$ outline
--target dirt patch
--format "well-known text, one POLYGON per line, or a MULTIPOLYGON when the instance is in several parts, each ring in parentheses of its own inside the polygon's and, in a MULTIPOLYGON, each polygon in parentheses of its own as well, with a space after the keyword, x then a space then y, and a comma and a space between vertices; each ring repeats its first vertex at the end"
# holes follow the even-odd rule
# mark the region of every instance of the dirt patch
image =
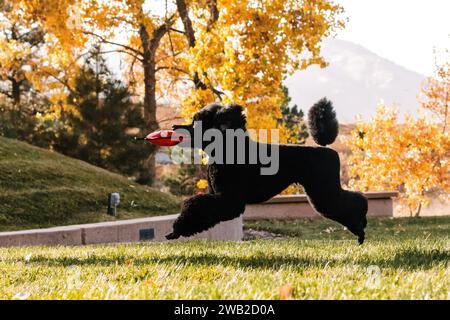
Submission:
POLYGON ((289 237, 284 235, 278 234, 263 230, 257 230, 253 229, 249 228, 251 229, 245 229, 244 231, 244 235, 243 239, 244 241, 249 240, 263 239, 278 240, 289 239, 289 237))

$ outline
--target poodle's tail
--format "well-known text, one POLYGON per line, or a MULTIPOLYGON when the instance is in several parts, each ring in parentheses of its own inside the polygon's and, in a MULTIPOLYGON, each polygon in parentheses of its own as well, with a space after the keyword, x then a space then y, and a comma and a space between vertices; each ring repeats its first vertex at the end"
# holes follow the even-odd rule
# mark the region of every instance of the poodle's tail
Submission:
POLYGON ((327 100, 326 98, 323 98, 320 100, 310 108, 308 115, 309 129, 311 135, 316 143, 322 146, 328 145, 334 142, 338 134, 338 122, 336 118, 336 113, 333 108, 331 101, 327 100))

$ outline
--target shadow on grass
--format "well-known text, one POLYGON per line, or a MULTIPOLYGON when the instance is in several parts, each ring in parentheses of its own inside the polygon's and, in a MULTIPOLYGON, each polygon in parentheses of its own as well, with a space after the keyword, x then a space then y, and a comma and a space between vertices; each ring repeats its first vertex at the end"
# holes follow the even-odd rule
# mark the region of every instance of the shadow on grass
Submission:
POLYGON ((211 254, 204 254, 188 256, 186 255, 172 255, 164 257, 157 257, 135 258, 129 255, 116 258, 114 257, 93 256, 86 258, 57 258, 35 257, 30 260, 30 263, 49 266, 95 266, 126 265, 131 263, 135 266, 143 266, 151 264, 169 264, 203 266, 227 266, 248 269, 268 269, 277 270, 283 267, 314 268, 335 267, 350 265, 359 265, 365 267, 372 265, 376 265, 382 268, 388 268, 414 270, 427 269, 440 264, 444 264, 450 262, 450 252, 443 250, 432 250, 426 251, 413 248, 409 249, 404 249, 391 256, 386 255, 386 258, 372 258, 368 256, 363 256, 356 258, 349 254, 342 258, 326 258, 324 257, 312 258, 293 256, 266 256, 259 254, 253 257, 234 256, 211 254))

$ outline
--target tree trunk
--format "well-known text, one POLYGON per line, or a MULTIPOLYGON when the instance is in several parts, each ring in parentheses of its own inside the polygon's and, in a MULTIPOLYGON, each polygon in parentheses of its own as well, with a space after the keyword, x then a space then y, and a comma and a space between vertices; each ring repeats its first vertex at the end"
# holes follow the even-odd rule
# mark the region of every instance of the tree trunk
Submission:
MULTIPOLYGON (((154 55, 150 54, 146 54, 143 62, 144 66, 144 118, 146 122, 148 133, 158 129, 159 126, 156 117, 156 110, 157 106, 156 99, 156 83, 154 55)), ((156 168, 155 163, 155 153, 158 149, 153 147, 153 150, 149 156, 145 161, 144 166, 144 170, 142 170, 138 180, 140 183, 153 184, 155 179, 155 172, 156 168)))
POLYGON ((145 87, 144 104, 144 115, 145 119, 148 129, 152 131, 157 129, 158 125, 156 117, 156 110, 157 106, 156 101, 156 87, 155 64, 153 55, 150 55, 149 61, 144 61, 144 83, 145 87))
POLYGON ((414 217, 419 217, 420 215, 421 210, 422 206, 422 205, 420 202, 418 206, 416 209, 415 214, 414 212, 414 217))
POLYGON ((20 82, 13 78, 11 78, 12 88, 12 97, 14 106, 19 106, 21 101, 21 97, 20 82))
MULTIPOLYGON (((191 48, 195 47, 196 41, 195 34, 190 17, 189 18, 188 8, 185 0, 176 0, 177 8, 185 30, 185 34, 189 47, 191 48)), ((209 4, 211 13, 210 21, 209 19, 207 26, 207 30, 209 31, 213 24, 217 21, 219 17, 219 13, 216 0, 209 0, 209 4)), ((208 86, 200 80, 198 73, 194 71, 193 77, 193 81, 196 89, 200 89, 207 90, 208 86)), ((222 92, 216 90, 211 86, 213 93, 217 95, 220 100, 222 92)))
MULTIPOLYGON (((159 128, 156 116, 157 103, 156 102, 156 51, 159 45, 161 39, 170 27, 170 23, 166 22, 153 31, 151 38, 148 33, 146 27, 142 25, 139 32, 143 50, 143 54, 142 63, 144 71, 144 117, 147 127, 146 129, 151 132, 159 128)), ((157 149, 155 146, 144 164, 144 168, 138 178, 139 183, 153 184, 155 179, 155 154, 157 149)))
MULTIPOLYGON (((18 81, 15 77, 19 71, 17 70, 10 76, 7 78, 11 81, 12 87, 11 96, 13 100, 13 103, 14 107, 19 107, 21 100, 21 96, 20 98, 21 93, 20 86, 22 81, 18 81)), ((19 40, 18 31, 15 24, 14 23, 11 29, 11 38, 15 41, 19 40)))

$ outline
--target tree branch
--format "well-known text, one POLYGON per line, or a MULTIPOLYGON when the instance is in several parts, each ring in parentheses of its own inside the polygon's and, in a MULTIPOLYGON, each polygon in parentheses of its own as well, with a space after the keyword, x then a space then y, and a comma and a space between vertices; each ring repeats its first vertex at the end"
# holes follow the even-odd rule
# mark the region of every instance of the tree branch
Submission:
POLYGON ((182 69, 175 67, 166 66, 163 66, 156 68, 155 72, 157 72, 161 70, 173 70, 178 71, 185 74, 189 75, 189 72, 186 71, 182 69))
POLYGON ((84 31, 83 33, 85 34, 94 36, 98 38, 104 43, 119 46, 134 53, 139 56, 143 56, 143 53, 140 51, 129 46, 111 41, 108 40, 104 38, 104 37, 89 31, 84 31))
POLYGON ((191 20, 189 16, 185 0, 176 0, 177 8, 184 26, 185 32, 185 34, 187 38, 189 47, 194 47, 196 42, 195 35, 191 20))
POLYGON ((172 15, 172 16, 152 32, 152 38, 149 43, 149 50, 154 53, 155 53, 159 45, 159 43, 162 38, 170 29, 174 22, 173 16, 174 18, 175 14, 172 15))
POLYGON ((226 94, 225 93, 217 89, 215 89, 211 84, 210 88, 213 92, 219 99, 220 100, 222 100, 222 96, 226 94))
POLYGON ((170 28, 170 31, 173 31, 184 35, 186 33, 184 31, 173 28, 170 28))
MULTIPOLYGON (((195 34, 193 29, 191 20, 189 16, 185 0, 176 0, 177 8, 183 23, 185 31, 185 35, 187 39, 189 47, 193 48, 195 45, 196 40, 195 38, 195 34)), ((197 72, 195 72, 193 76, 193 80, 194 84, 197 89, 203 89, 203 90, 207 88, 207 86, 200 80, 197 72)))
POLYGON ((131 64, 128 72, 130 78, 130 81, 134 82, 133 83, 133 85, 136 81, 134 74, 134 66, 136 62, 139 59, 135 58, 134 58, 131 64))
POLYGON ((53 78, 60 83, 66 88, 73 94, 79 96, 76 93, 70 86, 67 82, 61 79, 55 75, 52 74, 44 70, 43 72, 49 76, 53 78))
MULTIPOLYGON (((196 42, 194 30, 192 26, 192 22, 190 18, 185 0, 176 0, 177 7, 185 29, 185 35, 188 41, 189 47, 194 48, 196 42)), ((211 15, 207 28, 211 27, 219 17, 219 12, 217 8, 217 0, 209 0, 210 5, 211 15)), ((200 89, 207 90, 208 86, 200 80, 197 72, 195 72, 193 76, 193 81, 196 89, 200 89)), ((218 98, 222 101, 222 96, 224 93, 216 89, 211 85, 209 87, 218 98)))
POLYGON ((178 51, 180 52, 176 52, 171 55, 166 55, 157 60, 156 59, 156 63, 158 63, 165 60, 169 58, 173 58, 183 53, 183 51, 178 51))
POLYGON ((129 55, 140 61, 142 61, 142 58, 138 57, 138 56, 133 54, 126 50, 122 50, 118 49, 119 50, 110 50, 97 52, 100 54, 117 53, 124 53, 129 55))
POLYGON ((144 61, 148 59, 149 41, 149 35, 146 28, 142 23, 139 28, 139 33, 142 45, 144 49, 143 59, 144 61))
POLYGON ((209 31, 212 26, 219 18, 219 12, 217 6, 217 0, 209 0, 210 11, 211 15, 207 25, 207 31, 209 31))

